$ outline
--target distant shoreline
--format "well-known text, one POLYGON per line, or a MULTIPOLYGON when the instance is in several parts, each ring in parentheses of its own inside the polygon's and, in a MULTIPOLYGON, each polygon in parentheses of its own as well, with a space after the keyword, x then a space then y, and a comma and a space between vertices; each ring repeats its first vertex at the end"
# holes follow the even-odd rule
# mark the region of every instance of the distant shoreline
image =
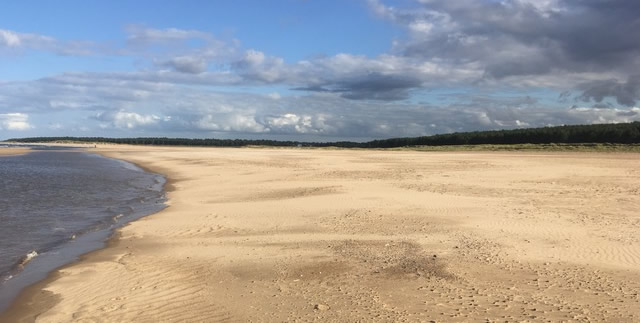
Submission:
POLYGON ((548 145, 601 145, 633 144, 640 145, 640 122, 629 122, 631 123, 570 125, 502 130, 455 132, 416 137, 402 137, 372 140, 364 142, 345 141, 321 142, 305 142, 293 140, 252 139, 181 138, 153 137, 120 138, 98 137, 43 137, 15 138, 7 140, 23 143, 42 142, 67 142, 104 143, 168 146, 235 147, 261 146, 278 147, 327 147, 350 148, 396 148, 429 146, 427 147, 478 145, 535 145, 539 144, 548 145))
MULTIPOLYGON (((336 149, 340 150, 344 149, 363 150, 396 151, 455 152, 459 151, 462 152, 474 151, 483 152, 515 152, 519 151, 532 152, 538 151, 543 152, 627 152, 636 153, 640 152, 640 144, 619 144, 597 143, 580 143, 576 144, 560 143, 552 143, 548 144, 484 144, 462 145, 446 145, 430 146, 424 145, 397 147, 381 148, 372 148, 374 147, 363 148, 353 147, 353 148, 330 146, 317 147, 303 146, 299 147, 283 146, 269 146, 253 145, 234 147, 210 146, 196 146, 204 148, 240 148, 289 149, 336 149)), ((59 146, 75 145, 82 148, 97 149, 101 147, 134 146, 165 147, 191 147, 193 146, 177 145, 134 144, 120 143, 75 141, 71 140, 70 141, 38 142, 27 143, 13 142, 4 142, 8 144, 28 145, 59 146)), ((16 153, 24 153, 29 151, 29 148, 6 148, 0 147, 0 156, 4 150, 9 151, 8 155, 12 154, 10 150, 16 150, 16 153)))

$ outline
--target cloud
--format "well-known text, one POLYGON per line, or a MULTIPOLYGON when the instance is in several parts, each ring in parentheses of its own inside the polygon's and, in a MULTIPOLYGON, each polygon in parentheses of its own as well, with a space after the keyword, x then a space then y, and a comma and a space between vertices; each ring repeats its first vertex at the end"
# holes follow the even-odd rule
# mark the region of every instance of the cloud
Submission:
POLYGON ((203 116, 194 123, 199 129, 204 130, 227 132, 250 133, 260 133, 269 132, 269 129, 256 121, 255 116, 250 114, 234 113, 213 115, 209 114, 203 116))
POLYGON ((108 111, 99 113, 94 117, 101 122, 101 127, 105 128, 109 127, 123 129, 135 129, 141 127, 158 124, 157 123, 163 119, 155 115, 143 115, 135 112, 119 111, 108 111))
POLYGON ((151 28, 140 25, 128 25, 125 29, 128 35, 127 40, 128 43, 133 46, 145 46, 154 45, 160 43, 169 43, 187 41, 193 39, 210 40, 214 39, 212 35, 208 33, 196 30, 189 30, 174 28, 159 29, 151 28))
POLYGON ((223 64, 239 59, 238 42, 234 39, 226 41, 216 38, 213 34, 195 30, 187 30, 174 28, 160 29, 149 28, 141 25, 130 25, 125 28, 126 41, 124 46, 116 46, 111 43, 96 43, 92 41, 81 40, 63 41, 49 36, 30 33, 22 33, 10 30, 0 29, 0 50, 9 53, 22 53, 26 50, 35 50, 68 56, 121 56, 141 58, 153 62, 152 66, 171 69, 178 72, 196 74, 206 71, 209 65, 216 62, 223 64))
POLYGON ((0 29, 0 49, 12 49, 16 50, 23 49, 51 49, 55 48, 56 42, 54 38, 46 36, 29 33, 21 33, 4 29, 0 29))
POLYGON ((283 113, 285 114, 274 116, 265 116, 261 122, 269 129, 275 133, 298 134, 335 134, 336 129, 328 123, 328 116, 321 113, 316 113, 315 115, 307 114, 300 115, 293 113, 283 113))
POLYGON ((276 92, 272 92, 272 93, 267 94, 267 96, 274 100, 279 100, 282 96, 281 97, 280 93, 276 92))
POLYGON ((179 72, 185 73, 196 74, 200 74, 206 71, 208 67, 208 62, 205 58, 201 57, 187 56, 179 56, 170 59, 161 63, 160 65, 168 66, 174 69, 179 72))
POLYGON ((579 98, 586 102, 593 101, 600 103, 607 97, 614 97, 619 104, 626 106, 634 106, 637 100, 640 100, 640 74, 629 76, 629 79, 625 82, 620 82, 615 79, 588 82, 580 85, 580 87, 583 91, 579 98))
POLYGON ((37 50, 51 52, 60 55, 82 56, 93 55, 100 52, 104 47, 89 41, 61 41, 49 36, 30 33, 22 33, 10 30, 0 29, 0 52, 13 53, 22 53, 28 50, 37 50))
POLYGON ((300 88, 294 88, 296 90, 340 93, 342 97, 357 100, 364 99, 390 101, 401 100, 409 98, 409 90, 413 88, 419 88, 423 81, 411 76, 393 75, 387 75, 376 73, 369 73, 371 74, 358 75, 354 77, 337 80, 333 82, 328 82, 324 85, 300 88))
MULTIPOLYGON (((402 9, 390 7, 378 0, 369 0, 370 9, 379 16, 405 28, 409 31, 408 40, 396 42, 394 50, 398 55, 416 58, 445 67, 466 64, 483 75, 476 82, 512 82, 530 85, 535 81, 539 85, 552 85, 569 89, 586 82, 606 82, 612 78, 629 78, 633 72, 640 70, 640 38, 636 36, 640 11, 640 2, 632 0, 566 0, 538 1, 526 0, 478 1, 420 0, 415 7, 402 9)), ((619 90, 609 86, 610 91, 597 94, 621 99, 619 90)), ((585 92, 582 98, 594 98, 591 94, 585 92)), ((623 97, 624 105, 634 105, 623 97)), ((601 83, 600 90, 606 90, 607 85, 601 83)))
POLYGON ((0 115, 0 130, 19 130, 17 131, 28 130, 34 127, 28 122, 29 115, 24 113, 5 113, 0 115))
POLYGON ((256 81, 266 83, 286 82, 285 78, 287 73, 288 68, 285 64, 283 58, 266 56, 263 52, 251 49, 246 51, 243 58, 234 62, 233 65, 236 71, 248 81, 256 81))
POLYGON ((384 55, 374 58, 343 53, 328 57, 322 57, 311 60, 302 61, 282 67, 288 72, 284 77, 289 84, 302 85, 292 88, 299 91, 339 93, 344 98, 355 100, 368 100, 393 101, 407 99, 411 90, 426 88, 433 86, 447 86, 464 80, 472 81, 473 77, 464 65, 457 68, 444 67, 411 58, 388 55, 384 55))
POLYGON ((17 47, 21 45, 21 38, 23 38, 16 33, 8 30, 6 30, 0 29, 0 45, 7 47, 17 47))
POLYGON ((127 35, 127 46, 119 51, 122 55, 133 55, 148 58, 158 67, 169 68, 180 73, 195 74, 204 73, 213 62, 223 66, 241 58, 237 40, 225 41, 217 38, 213 34, 196 30, 189 30, 173 28, 158 29, 137 25, 130 25, 125 28, 127 35))

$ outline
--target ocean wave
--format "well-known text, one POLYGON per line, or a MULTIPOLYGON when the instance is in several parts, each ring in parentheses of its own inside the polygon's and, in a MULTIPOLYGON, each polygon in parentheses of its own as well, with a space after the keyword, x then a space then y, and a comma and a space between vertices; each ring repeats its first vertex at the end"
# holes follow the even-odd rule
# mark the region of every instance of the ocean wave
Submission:
POLYGON ((37 251, 33 250, 28 253, 22 258, 18 264, 19 267, 24 267, 26 264, 39 255, 37 251))

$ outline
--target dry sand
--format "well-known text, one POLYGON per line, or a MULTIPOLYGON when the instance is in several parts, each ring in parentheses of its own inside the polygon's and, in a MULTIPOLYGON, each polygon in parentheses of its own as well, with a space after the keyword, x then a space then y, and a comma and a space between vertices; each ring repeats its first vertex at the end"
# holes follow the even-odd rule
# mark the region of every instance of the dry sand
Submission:
POLYGON ((126 226, 109 248, 89 254, 84 260, 60 270, 53 277, 28 291, 3 319, 9 321, 37 318, 37 322, 235 322, 318 321, 352 322, 485 321, 583 321, 640 322, 640 154, 556 153, 436 153, 342 150, 173 148, 113 146, 97 150, 109 156, 134 162, 171 178, 168 209, 126 226))

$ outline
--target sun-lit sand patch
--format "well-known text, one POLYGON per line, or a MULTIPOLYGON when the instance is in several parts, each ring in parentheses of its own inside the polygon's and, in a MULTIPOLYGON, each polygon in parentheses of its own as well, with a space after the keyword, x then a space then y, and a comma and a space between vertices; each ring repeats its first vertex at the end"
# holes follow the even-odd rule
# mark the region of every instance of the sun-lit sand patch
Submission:
POLYGON ((83 261, 61 270, 58 276, 43 287, 46 297, 34 292, 25 311, 41 313, 37 322, 98 321, 114 322, 203 321, 267 322, 290 321, 347 322, 362 321, 413 322, 428 321, 596 321, 631 322, 640 320, 640 154, 439 152, 273 149, 236 149, 112 146, 97 150, 108 156, 124 159, 167 175, 170 180, 169 207, 158 214, 139 220, 122 229, 119 239, 110 247, 90 255, 83 261), (58 296, 52 306, 51 295, 58 296))

